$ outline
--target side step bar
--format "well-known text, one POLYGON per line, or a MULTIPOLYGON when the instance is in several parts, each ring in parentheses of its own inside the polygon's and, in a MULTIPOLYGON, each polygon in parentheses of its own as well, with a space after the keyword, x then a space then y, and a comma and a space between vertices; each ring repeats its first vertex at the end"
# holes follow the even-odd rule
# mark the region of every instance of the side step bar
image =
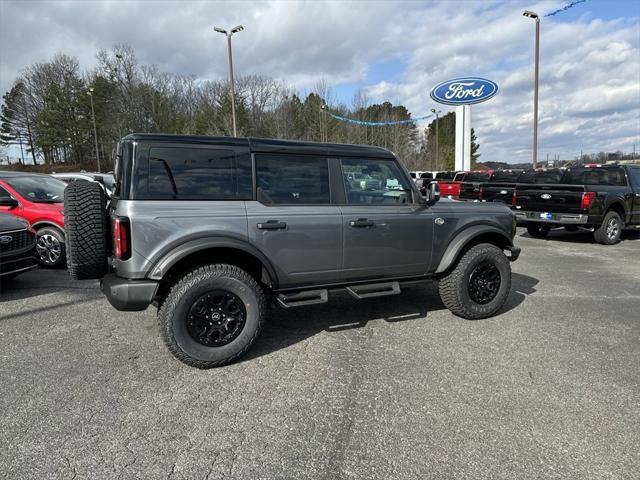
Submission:
POLYGON ((322 290, 314 290, 289 293, 281 293, 276 296, 277 301, 283 308, 287 308, 324 303, 328 302, 328 291, 324 289, 322 290))
POLYGON ((349 286, 345 288, 353 297, 359 300, 369 298, 386 296, 391 295, 396 295, 401 293, 399 283, 397 282, 378 283, 349 286))

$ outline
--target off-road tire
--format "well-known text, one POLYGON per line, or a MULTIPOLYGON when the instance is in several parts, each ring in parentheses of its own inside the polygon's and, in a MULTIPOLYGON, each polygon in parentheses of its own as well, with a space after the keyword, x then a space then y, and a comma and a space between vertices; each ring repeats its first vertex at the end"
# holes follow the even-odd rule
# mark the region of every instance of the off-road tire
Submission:
POLYGON ((597 243, 608 245, 619 243, 623 226, 623 222, 620 216, 616 211, 610 210, 605 215, 602 224, 594 232, 594 238, 597 243), (610 235, 609 229, 612 224, 616 225, 614 234, 610 235))
POLYGON ((202 369, 218 367, 231 363, 243 356, 255 342, 263 326, 267 310, 267 304, 263 290, 253 277, 243 270, 233 265, 221 264, 210 264, 189 271, 172 285, 167 296, 160 301, 158 309, 158 321, 163 339, 170 352, 179 360, 188 365, 202 369), (246 318, 244 326, 237 337, 226 345, 213 347, 202 345, 192 338, 187 331, 187 319, 189 310, 196 299, 214 289, 228 291, 240 298, 246 310, 246 318))
POLYGON ((492 244, 483 243, 474 246, 466 251, 458 261, 454 268, 447 275, 440 279, 439 286, 440 297, 446 307, 457 316, 471 320, 486 318, 492 316, 502 308, 508 297, 511 287, 511 269, 509 260, 500 248, 492 244), (497 294, 492 300, 485 304, 476 303, 469 295, 469 278, 476 267, 485 262, 495 265, 500 274, 500 284, 497 294))
POLYGON ((56 269, 65 268, 66 264, 66 250, 65 233, 55 227, 44 226, 46 227, 39 228, 36 233, 36 259, 41 266, 45 268, 56 269), (56 242, 59 249, 58 255, 54 262, 43 258, 40 251, 41 243, 47 239, 56 242))
POLYGON ((103 188, 96 182, 72 182, 65 189, 65 228, 67 243, 67 263, 71 277, 77 280, 97 279, 103 277, 108 271, 107 262, 109 243, 108 213, 106 209, 106 199, 103 188))
POLYGON ((526 225, 527 231, 531 237, 538 238, 546 238, 550 230, 550 226, 537 222, 528 222, 526 225))

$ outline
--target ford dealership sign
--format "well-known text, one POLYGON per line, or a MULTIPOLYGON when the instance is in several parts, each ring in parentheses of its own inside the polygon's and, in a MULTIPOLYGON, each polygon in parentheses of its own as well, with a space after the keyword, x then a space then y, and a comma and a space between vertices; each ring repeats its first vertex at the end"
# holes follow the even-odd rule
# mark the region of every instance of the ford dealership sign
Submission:
POLYGON ((472 77, 467 78, 459 78, 448 80, 437 85, 433 88, 430 94, 431 98, 437 102, 450 105, 468 105, 482 102, 494 96, 498 92, 498 87, 496 83, 487 79, 472 77))

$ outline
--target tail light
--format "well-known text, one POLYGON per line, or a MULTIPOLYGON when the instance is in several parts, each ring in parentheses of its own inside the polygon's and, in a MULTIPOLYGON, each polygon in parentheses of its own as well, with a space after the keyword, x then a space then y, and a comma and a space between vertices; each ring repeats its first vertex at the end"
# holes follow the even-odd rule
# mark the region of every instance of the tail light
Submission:
POLYGON ((113 224, 113 247, 116 258, 123 260, 130 258, 131 254, 130 222, 128 218, 124 217, 116 217, 113 224))
POLYGON ((517 193, 515 189, 514 188, 512 195, 511 203, 513 207, 517 205, 517 193))
POLYGON ((595 198, 597 193, 593 192, 584 192, 582 196, 581 207, 584 210, 588 210, 592 202, 595 198))
POLYGON ((480 185, 479 192, 478 196, 479 200, 483 200, 484 198, 484 187, 480 185))

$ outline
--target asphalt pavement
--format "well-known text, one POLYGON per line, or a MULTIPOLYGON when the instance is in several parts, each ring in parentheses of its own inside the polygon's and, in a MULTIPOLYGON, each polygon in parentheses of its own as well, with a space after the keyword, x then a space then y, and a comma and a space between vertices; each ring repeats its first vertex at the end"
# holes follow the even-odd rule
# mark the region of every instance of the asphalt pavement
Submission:
POLYGON ((531 239, 519 228, 516 242, 524 251, 514 266, 513 290, 504 311, 493 319, 464 321, 445 310, 433 285, 413 286, 398 296, 359 302, 346 295, 333 295, 327 305, 273 311, 262 337, 244 360, 231 366, 201 372, 176 361, 161 343, 153 307, 137 314, 112 310, 95 281, 72 282, 65 271, 35 270, 18 278, 0 291, 0 479, 34 478, 307 479, 637 479, 640 465, 640 235, 631 231, 618 246, 593 244, 590 234, 554 231, 547 240, 531 239))

